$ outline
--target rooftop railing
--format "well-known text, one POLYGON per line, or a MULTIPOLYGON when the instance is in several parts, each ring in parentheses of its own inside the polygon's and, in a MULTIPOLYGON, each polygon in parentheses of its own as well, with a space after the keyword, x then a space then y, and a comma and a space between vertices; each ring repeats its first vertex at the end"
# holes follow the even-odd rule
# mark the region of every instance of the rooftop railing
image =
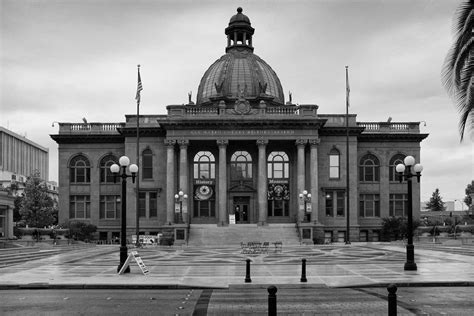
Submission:
POLYGON ((419 122, 363 122, 359 122, 356 124, 360 127, 365 127, 364 133, 419 133, 419 122))
MULTIPOLYGON (((228 108, 217 106, 205 106, 183 105, 171 105, 167 107, 169 117, 215 117, 224 116, 239 115, 239 111, 232 108, 228 108)), ((262 106, 250 109, 247 113, 241 113, 244 115, 249 114, 262 116, 262 115, 274 117, 273 116, 283 117, 288 116, 292 117, 311 116, 317 116, 318 105, 283 105, 281 106, 262 106)))
POLYGON ((59 129, 60 134, 78 133, 93 134, 100 134, 102 133, 107 134, 114 133, 118 133, 117 129, 125 126, 125 123, 59 123, 60 128, 59 129))

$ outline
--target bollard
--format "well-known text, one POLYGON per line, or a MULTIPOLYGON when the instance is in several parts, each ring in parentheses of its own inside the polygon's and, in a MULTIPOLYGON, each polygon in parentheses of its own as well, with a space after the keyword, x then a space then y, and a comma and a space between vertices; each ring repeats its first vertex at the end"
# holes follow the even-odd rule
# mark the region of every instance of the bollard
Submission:
POLYGON ((300 282, 307 282, 306 273, 306 259, 302 259, 302 272, 300 280, 300 282))
POLYGON ((246 259, 246 272, 245 283, 250 283, 252 282, 250 276, 250 264, 251 260, 250 259, 246 259))
POLYGON ((388 298, 388 315, 391 316, 396 316, 397 314, 397 298, 396 291, 397 293, 397 288, 395 284, 391 284, 387 287, 388 293, 389 291, 388 298))
POLYGON ((268 297, 268 315, 271 316, 276 316, 277 314, 277 300, 276 295, 277 289, 276 287, 272 285, 267 288, 269 294, 268 297))

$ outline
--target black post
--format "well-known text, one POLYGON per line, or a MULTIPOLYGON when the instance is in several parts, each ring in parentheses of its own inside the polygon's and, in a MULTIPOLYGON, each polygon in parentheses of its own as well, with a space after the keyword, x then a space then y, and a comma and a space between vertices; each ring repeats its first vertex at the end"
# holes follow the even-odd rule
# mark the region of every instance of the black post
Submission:
POLYGON ((300 282, 307 282, 306 273, 306 259, 302 259, 302 272, 300 280, 300 282))
POLYGON ((408 187, 408 207, 407 211, 408 219, 407 227, 408 241, 406 248, 407 252, 407 258, 406 262, 404 266, 404 270, 415 271, 417 270, 417 266, 415 262, 414 254, 413 235, 413 223, 412 219, 413 215, 412 186, 412 178, 411 169, 408 165, 406 175, 408 187))
POLYGON ((346 115, 345 119, 346 123, 346 210, 347 208, 346 217, 346 229, 345 244, 351 244, 350 239, 350 182, 349 173, 350 175, 349 150, 349 110, 348 112, 349 106, 349 94, 350 92, 348 74, 348 66, 345 66, 346 72, 346 115))
POLYGON ((389 291, 388 298, 388 315, 391 316, 396 316, 397 314, 397 294, 396 296, 397 289, 396 285, 392 284, 391 284, 387 287, 388 293, 389 291))
POLYGON ((272 285, 267 288, 268 294, 269 292, 268 299, 268 315, 271 316, 276 316, 277 314, 277 300, 276 295, 277 289, 276 287, 272 285))
MULTIPOLYGON (((120 258, 120 263, 117 269, 118 273, 126 261, 128 256, 128 252, 126 242, 126 184, 127 182, 126 167, 122 167, 122 172, 121 176, 122 180, 121 205, 121 235, 120 258)), ((130 273, 130 267, 127 267, 124 273, 130 273)))
POLYGON ((245 283, 250 283, 252 282, 250 276, 250 264, 251 260, 250 259, 246 259, 246 272, 245 283))

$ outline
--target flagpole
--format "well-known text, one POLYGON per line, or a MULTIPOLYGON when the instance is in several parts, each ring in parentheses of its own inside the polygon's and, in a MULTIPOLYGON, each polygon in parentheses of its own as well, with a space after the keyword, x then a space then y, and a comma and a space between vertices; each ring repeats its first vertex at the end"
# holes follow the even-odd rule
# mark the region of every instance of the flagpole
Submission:
POLYGON ((345 244, 350 244, 350 198, 349 169, 349 125, 349 95, 350 91, 348 77, 348 66, 345 66, 346 72, 346 129, 346 203, 347 207, 346 220, 346 240, 345 244))
MULTIPOLYGON (((139 114, 140 96, 140 92, 142 89, 141 84, 140 69, 140 65, 137 65, 138 71, 137 96, 136 97, 137 105, 136 128, 136 157, 137 165, 140 166, 139 159, 140 161, 139 148, 139 114)), ((139 233, 140 232, 139 227, 139 195, 140 171, 138 174, 138 178, 136 182, 136 246, 138 247, 140 246, 139 233)))

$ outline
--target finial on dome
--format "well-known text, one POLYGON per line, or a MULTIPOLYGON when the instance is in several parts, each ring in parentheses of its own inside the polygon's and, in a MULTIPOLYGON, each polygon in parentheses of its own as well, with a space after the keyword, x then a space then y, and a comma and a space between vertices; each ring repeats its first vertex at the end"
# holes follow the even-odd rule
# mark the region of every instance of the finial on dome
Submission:
POLYGON ((238 7, 237 10, 238 13, 242 13, 243 9, 240 7, 238 7))

